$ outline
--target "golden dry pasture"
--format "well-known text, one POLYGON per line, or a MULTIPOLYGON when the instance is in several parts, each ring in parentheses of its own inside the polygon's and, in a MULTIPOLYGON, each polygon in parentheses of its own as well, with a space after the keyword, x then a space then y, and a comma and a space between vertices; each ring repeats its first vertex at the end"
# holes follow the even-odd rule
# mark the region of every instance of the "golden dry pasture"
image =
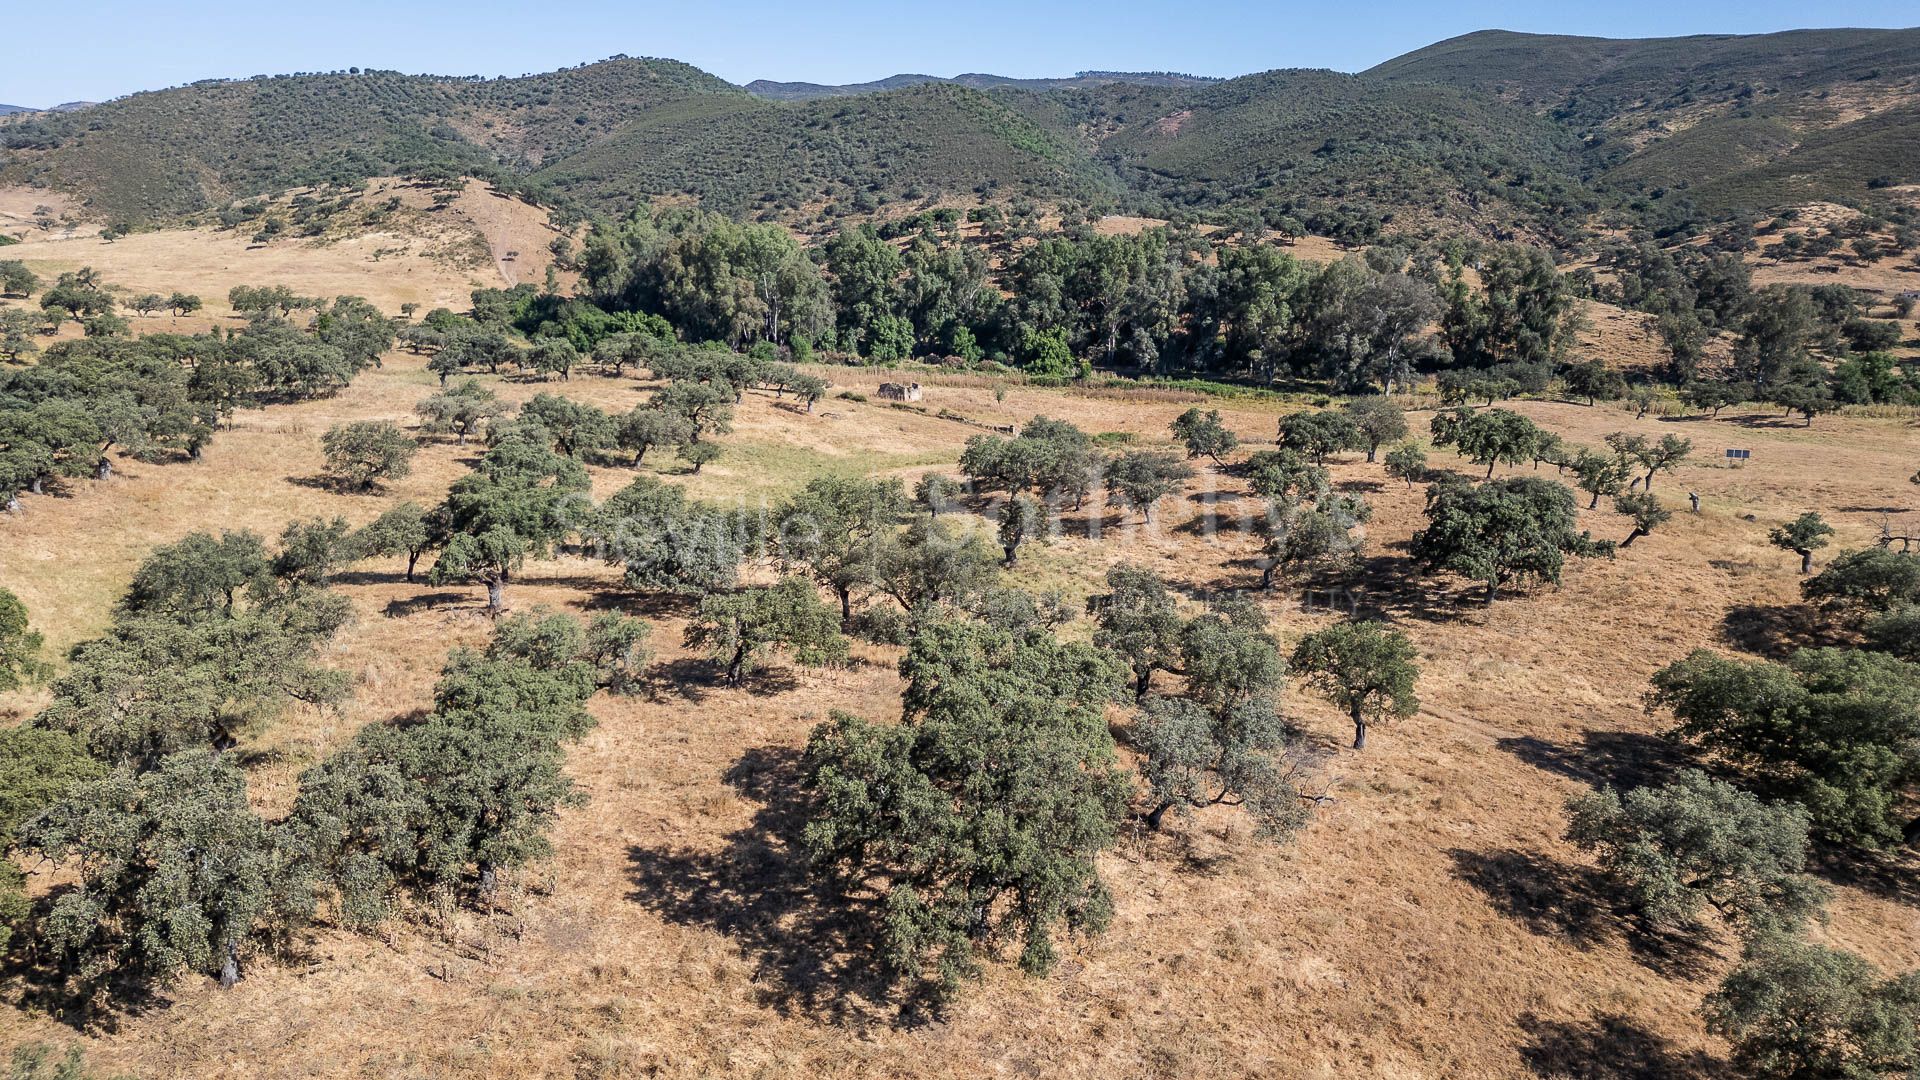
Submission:
MULTIPOLYGON (((554 860, 535 869, 500 910, 439 927, 397 921, 375 937, 319 926, 283 962, 256 964, 232 991, 189 978, 155 1006, 76 1032, 7 988, 0 1044, 81 1044, 96 1067, 150 1077, 1252 1077, 1349 1078, 1719 1076, 1725 1046, 1705 1033, 1695 1006, 1735 957, 1728 938, 1653 951, 1606 904, 1589 867, 1561 837, 1563 800, 1590 785, 1655 780, 1677 763, 1651 736, 1664 724, 1640 705, 1649 674, 1694 648, 1768 649, 1771 632, 1801 624, 1794 557, 1766 545, 1769 526, 1816 509, 1841 530, 1836 548, 1870 544, 1884 518, 1920 526, 1920 436, 1909 419, 1823 416, 1815 426, 1736 408, 1711 421, 1550 402, 1512 405, 1568 440, 1595 445, 1612 430, 1692 438, 1694 457, 1654 488, 1679 514, 1614 559, 1576 563, 1562 586, 1480 607, 1464 583, 1413 573, 1404 548, 1421 519, 1422 496, 1351 454, 1332 466, 1336 482, 1374 502, 1358 602, 1410 634, 1422 652, 1421 711, 1350 752, 1343 717, 1294 686, 1282 704, 1328 751, 1332 799, 1292 847, 1268 847, 1225 809, 1127 837, 1101 862, 1118 908, 1108 934, 1072 944, 1054 975, 1034 981, 1001 963, 938 1025, 900 1026, 844 952, 832 916, 808 892, 795 841, 794 760, 811 726, 837 708, 885 718, 898 712, 897 650, 863 645, 844 669, 776 668, 739 690, 707 681, 678 645, 687 607, 625 589, 614 568, 571 557, 530 566, 508 593, 513 607, 618 608, 652 619, 660 674, 653 694, 592 701, 598 726, 567 758, 590 803, 562 815, 554 860), (1727 447, 1754 451, 1744 468, 1723 463, 1727 447)), ((409 476, 376 495, 345 496, 317 488, 321 433, 344 419, 410 419, 435 378, 399 352, 336 398, 242 414, 197 464, 122 464, 119 475, 0 518, 0 575, 59 651, 97 631, 144 552, 196 529, 249 528, 272 538, 292 518, 337 514, 361 524, 400 499, 436 500, 478 451, 430 439, 409 476)), ((1278 405, 1007 386, 976 378, 926 376, 926 413, 836 396, 873 390, 888 372, 820 367, 835 389, 809 416, 749 392, 720 459, 693 477, 669 456, 646 465, 707 499, 775 499, 825 470, 906 476, 952 464, 973 428, 929 414, 939 408, 1003 424, 1043 414, 1157 445, 1189 403, 1219 408, 1247 444, 1272 440, 1278 405)), ((368 724, 424 707, 446 650, 485 639, 480 589, 407 584, 392 561, 359 566, 337 584, 358 612, 326 657, 356 680, 352 702, 335 711, 298 710, 252 737, 254 792, 264 810, 284 808, 300 770, 368 724)), ((463 297, 467 278, 430 259, 352 266, 348 248, 293 248, 272 264, 225 251, 221 236, 158 232, 89 247, 83 257, 116 284, 221 295, 239 280, 438 304, 463 297)), ((1121 560, 1149 564, 1192 595, 1255 584, 1251 537, 1189 531, 1210 504, 1229 514, 1242 484, 1209 468, 1149 526, 1108 512, 1096 541, 1080 527, 1023 556, 1013 582, 1082 598, 1121 560)), ((1920 897, 1892 877, 1837 880, 1832 922, 1817 934, 1894 971, 1920 966, 1920 897)), ((570 382, 490 382, 514 401, 544 390, 623 410, 643 399, 647 383, 578 374, 570 382)), ((1292 591, 1261 596, 1285 645, 1337 615, 1292 591)), ((1629 527, 1607 508, 1581 514, 1596 535, 1618 539, 1629 527)), ((75 260, 34 243, 8 249, 50 268, 75 260)), ((45 699, 33 691, 0 698, 0 709, 23 718, 45 699)), ((630 470, 594 468, 596 495, 619 489, 630 470)))

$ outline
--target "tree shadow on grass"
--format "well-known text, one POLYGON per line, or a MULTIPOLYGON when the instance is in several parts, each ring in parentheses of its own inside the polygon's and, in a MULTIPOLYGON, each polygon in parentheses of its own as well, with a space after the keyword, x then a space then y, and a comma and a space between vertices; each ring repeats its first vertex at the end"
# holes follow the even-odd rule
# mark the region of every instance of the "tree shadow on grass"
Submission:
POLYGON ((1619 1015, 1601 1014, 1586 1022, 1546 1021, 1529 1012, 1517 1020, 1531 1041, 1518 1050, 1522 1063, 1532 1075, 1560 1080, 1705 1080, 1724 1075, 1724 1070, 1710 1057, 1698 1051, 1680 1051, 1670 1041, 1619 1015))
POLYGON ((1414 620, 1432 623, 1455 622, 1486 609, 1482 593, 1464 594, 1445 591, 1437 585, 1435 578, 1424 573, 1411 557, 1397 550, 1376 552, 1361 559, 1354 577, 1367 585, 1359 594, 1357 617, 1385 621, 1414 620))
POLYGON ((1501 738, 1495 746, 1540 769, 1596 787, 1609 785, 1621 790, 1670 782, 1678 771, 1692 763, 1691 757, 1679 746, 1655 735, 1615 730, 1593 729, 1583 731, 1579 747, 1529 736, 1501 738))
POLYGON ((417 569, 414 580, 409 582, 401 571, 392 571, 344 570, 334 573, 329 580, 330 584, 338 586, 389 585, 398 584, 425 584, 425 574, 417 569))
POLYGON ((1593 899, 1605 886, 1599 874, 1591 868, 1564 864, 1547 856, 1511 849, 1487 852, 1452 849, 1448 853, 1455 866, 1455 876, 1480 892, 1497 911, 1537 934, 1567 938, 1583 949, 1607 941, 1613 934, 1610 912, 1593 899))
MULTIPOLYGON (((728 688, 724 680, 724 667, 716 661, 703 657, 688 656, 654 665, 648 672, 649 681, 664 690, 696 702, 703 700, 714 690, 728 688)), ((771 696, 794 689, 799 685, 790 667, 762 667, 743 675, 740 683, 731 688, 745 691, 756 696, 771 696)))
POLYGON ((1844 640, 1830 620, 1815 607, 1805 604, 1787 604, 1779 605, 1749 604, 1734 606, 1722 619, 1722 637, 1729 644, 1741 650, 1770 659, 1783 659, 1798 649, 1839 644, 1844 640))
POLYGON ((1567 939, 1583 950, 1617 941, 1625 943, 1641 966, 1672 978, 1695 978, 1703 974, 1718 953, 1702 942, 1700 934, 1647 926, 1604 901, 1611 888, 1604 875, 1596 868, 1564 863, 1544 855, 1512 849, 1487 852, 1453 849, 1448 853, 1455 863, 1455 876, 1477 889, 1500 914, 1516 921, 1534 934, 1567 939))
POLYGON ((403 618, 421 611, 448 606, 462 606, 474 603, 474 597, 468 592, 437 591, 389 601, 382 610, 383 615, 389 618, 403 618))
POLYGON ((800 751, 787 747, 762 747, 747 751, 723 776, 730 789, 759 805, 749 825, 728 835, 720 851, 634 846, 628 853, 633 889, 628 898, 675 924, 706 929, 726 937, 756 964, 754 982, 762 1003, 783 1012, 842 1022, 872 1015, 891 1003, 887 982, 865 957, 875 954, 872 930, 879 925, 879 914, 867 899, 830 896, 809 874, 799 836, 806 822, 807 803, 800 785, 800 751))
POLYGON ((1920 906, 1920 847, 1915 847, 1920 837, 1911 835, 1906 846, 1881 851, 1832 849, 1815 849, 1810 870, 1819 877, 1833 884, 1854 888, 1897 903, 1920 906))

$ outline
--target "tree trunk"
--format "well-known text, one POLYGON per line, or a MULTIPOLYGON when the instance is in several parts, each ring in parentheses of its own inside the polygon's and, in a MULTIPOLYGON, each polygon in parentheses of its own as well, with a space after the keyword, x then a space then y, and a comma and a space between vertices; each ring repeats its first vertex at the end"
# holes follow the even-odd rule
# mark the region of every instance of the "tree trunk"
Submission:
POLYGON ((1004 557, 1004 567, 1011 568, 1015 565, 1017 554, 1017 545, 1003 545, 1004 557))
POLYGON ((408 554, 407 568, 405 574, 405 580, 410 584, 414 583, 417 560, 420 556, 421 552, 416 550, 410 550, 408 554))
POLYGON ((1486 473, 1486 479, 1490 479, 1493 474, 1497 459, 1494 461, 1490 461, 1486 473))
POLYGON ((850 588, 835 586, 835 591, 839 600, 841 611, 841 623, 843 632, 847 631, 851 624, 851 607, 850 600, 851 592, 850 588))
POLYGON ((1592 497, 1588 509, 1592 510, 1597 508, 1598 500, 1600 496, 1600 493, 1597 489, 1592 492, 1592 497))
POLYGON ((1625 539, 1620 543, 1619 547, 1623 549, 1631 546, 1636 539, 1646 534, 1646 531, 1636 526, 1625 539))
POLYGON ((1145 823, 1150 830, 1158 831, 1161 827, 1162 820, 1166 811, 1173 805, 1173 800, 1164 800, 1153 809, 1144 819, 1145 823))
POLYGON ((737 685, 740 680, 747 652, 747 647, 744 643, 737 646, 726 671, 725 680, 729 685, 737 685))
POLYGON ((491 898, 497 887, 498 877, 496 866, 490 862, 481 862, 479 866, 479 880, 478 885, 479 891, 483 897, 491 898))
POLYGON ((485 582, 488 595, 488 613, 496 615, 504 610, 504 595, 505 581, 503 577, 490 578, 485 582))
POLYGON ((1135 681, 1136 700, 1144 700, 1150 692, 1153 673, 1153 668, 1150 666, 1136 674, 1135 681))
POLYGON ((1365 749, 1368 729, 1368 724, 1364 717, 1362 709, 1359 705, 1355 705, 1350 711, 1355 731, 1353 747, 1356 751, 1365 749))
POLYGON ((1811 549, 1798 551, 1798 553, 1801 557, 1800 571, 1802 575, 1810 574, 1813 555, 1811 549))
POLYGON ((239 961, 237 951, 237 943, 229 942, 219 977, 220 986, 224 989, 229 989, 239 981, 240 977, 239 961))

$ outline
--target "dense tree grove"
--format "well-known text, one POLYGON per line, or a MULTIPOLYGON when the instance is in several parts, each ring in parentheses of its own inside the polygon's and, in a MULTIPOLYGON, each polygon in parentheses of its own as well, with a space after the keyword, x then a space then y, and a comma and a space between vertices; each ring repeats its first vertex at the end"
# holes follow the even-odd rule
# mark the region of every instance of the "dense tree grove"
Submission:
MULTIPOLYGON (((317 313, 309 328, 298 327, 283 317, 301 307, 262 301, 245 327, 229 333, 88 336, 49 344, 34 364, 16 370, 0 369, 0 507, 18 508, 21 493, 38 494, 75 478, 108 476, 114 451, 146 461, 197 458, 237 409, 334 394, 361 371, 375 364, 394 339, 390 322, 357 297, 341 297, 331 303, 311 302, 317 313)), ((82 272, 64 276, 60 294, 49 289, 54 308, 106 312, 113 303, 96 276, 82 272)))
POLYGON ((1273 380, 1287 375, 1326 379, 1341 390, 1405 387, 1418 365, 1544 365, 1560 357, 1572 326, 1570 286, 1537 248, 1492 247, 1479 264, 1485 286, 1469 289, 1457 272, 1464 254, 1382 250, 1323 266, 1297 261, 1277 246, 1175 225, 1121 237, 1076 227, 1010 248, 998 267, 989 250, 932 221, 896 230, 848 224, 808 252, 775 225, 741 224, 718 215, 677 208, 640 213, 594 230, 582 257, 585 299, 606 315, 588 315, 571 303, 525 295, 500 321, 528 332, 575 334, 593 321, 645 315, 663 318, 686 340, 717 340, 737 348, 764 341, 806 352, 823 347, 884 363, 919 357, 998 360, 1046 378, 1074 377, 1092 364, 1162 375, 1184 372, 1273 380), (1436 320, 1446 323, 1442 338, 1426 334, 1436 320))

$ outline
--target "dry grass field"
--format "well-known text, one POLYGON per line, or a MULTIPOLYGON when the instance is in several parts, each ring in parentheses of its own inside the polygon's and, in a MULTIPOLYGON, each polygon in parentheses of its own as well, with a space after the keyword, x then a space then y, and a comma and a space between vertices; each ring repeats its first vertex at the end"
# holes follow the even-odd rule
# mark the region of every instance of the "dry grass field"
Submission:
POLYGON ((354 202, 363 207, 398 197, 403 208, 376 229, 358 228, 314 238, 285 237, 259 244, 250 239, 251 229, 192 228, 138 232, 109 242, 100 238, 97 224, 41 230, 30 225, 36 206, 65 207, 57 195, 21 188, 0 188, 0 230, 21 240, 5 247, 5 258, 24 261, 45 280, 88 265, 123 299, 145 292, 199 294, 209 307, 202 315, 178 319, 163 314, 140 322, 139 328, 195 333, 228 314, 224 298, 232 285, 286 283, 311 296, 359 295, 392 312, 405 303, 465 309, 472 289, 542 281, 552 258, 547 246, 558 233, 548 222, 544 211, 471 180, 445 209, 430 210, 430 193, 399 180, 374 180, 354 202))
MULTIPOLYGON (((744 689, 664 676, 649 696, 593 701, 599 727, 567 759, 592 801, 564 815, 551 861, 502 910, 439 929, 399 923, 377 938, 320 928, 282 965, 259 965, 231 992, 192 978, 160 1006, 80 1034, 27 1007, 0 1010, 0 1043, 82 1043, 97 1064, 153 1077, 698 1076, 1450 1077, 1715 1075, 1718 1052, 1693 1009, 1733 956, 1728 941, 1664 953, 1646 948, 1600 900, 1587 867, 1560 838, 1562 799, 1590 783, 1644 780, 1672 767, 1638 702, 1650 672, 1695 647, 1762 647, 1765 630, 1796 619, 1792 558, 1764 545, 1766 527, 1809 508, 1830 516, 1849 545, 1869 541, 1883 512, 1911 511, 1920 438, 1907 422, 1825 417, 1811 430, 1764 415, 1662 422, 1607 408, 1526 402, 1517 407, 1566 437, 1595 444, 1606 431, 1680 432, 1695 440, 1696 458, 1658 486, 1672 503, 1697 490, 1703 503, 1613 560, 1576 565, 1564 586, 1481 609, 1460 584, 1410 575, 1403 546, 1419 521, 1420 496, 1354 459, 1333 471, 1378 506, 1357 594, 1416 639, 1424 660, 1420 714, 1382 729, 1364 755, 1343 749, 1345 722, 1313 697, 1290 691, 1284 707, 1330 749, 1334 798, 1292 848, 1265 847, 1233 815, 1201 815, 1158 835, 1131 835, 1103 861, 1119 910, 1109 934, 1078 945, 1053 977, 1035 982, 999 966, 939 1025, 901 1028, 871 997, 803 887, 791 807, 794 756, 811 725, 837 707, 884 718, 898 710, 892 650, 864 646, 843 670, 777 670, 744 689), (1754 449, 1744 469, 1719 464, 1725 446, 1754 449)), ((320 432, 344 418, 405 418, 433 378, 399 355, 336 399, 245 414, 198 465, 138 466, 0 522, 0 584, 20 594, 58 648, 95 632, 143 552, 197 528, 249 528, 272 535, 290 518, 326 513, 364 522, 399 498, 435 499, 474 451, 432 442, 409 477, 378 496, 341 496, 314 488, 320 432)), ((292 715, 253 737, 260 804, 284 807, 298 771, 364 724, 423 706, 447 648, 484 639, 479 590, 404 584, 393 565, 371 564, 339 585, 359 614, 328 655, 357 681, 349 706, 292 715)), ((804 416, 752 393, 724 457, 685 483, 707 499, 774 497, 828 468, 909 475, 953 460, 971 427, 914 412, 832 397, 804 416)), ((1146 562, 1195 595, 1254 583, 1248 538, 1187 533, 1202 499, 1170 503, 1153 529, 1109 515, 1099 540, 1063 535, 1022 561, 1021 583, 1085 595, 1114 561, 1146 562)), ((1017 388, 1000 401, 981 380, 932 380, 926 405, 992 421, 1047 414, 1154 444, 1184 403, 1017 388)), ((514 606, 619 607, 654 620, 663 669, 675 671, 684 607, 633 594, 598 563, 565 559, 531 567, 509 595, 514 606)), ((1915 896, 1843 883, 1826 937, 1893 969, 1920 965, 1915 896)), ((581 375, 568 384, 500 384, 516 400, 543 388, 625 408, 645 385, 581 375)), ((1279 591, 1263 598, 1285 641, 1333 617, 1279 591)), ((1226 408, 1243 439, 1271 438, 1274 408, 1226 408)), ((871 389, 883 373, 825 369, 839 389, 871 389)), ((1231 499, 1238 483, 1206 470, 1194 490, 1231 499)), ((1599 536, 1627 530, 1606 510, 1582 514, 1599 536)), ((596 469, 596 493, 615 491, 628 471, 596 469)), ((39 700, 29 693, 0 703, 23 715, 39 700)))
MULTIPOLYGON (((147 1077, 1302 1077, 1716 1077, 1725 1067, 1694 1009, 1735 956, 1730 940, 1654 949, 1605 903, 1588 864, 1561 838, 1564 798, 1593 784, 1654 781, 1680 764, 1651 737, 1664 723, 1640 707, 1649 674, 1696 647, 1765 651, 1805 625, 1792 557, 1766 545, 1768 527, 1814 509, 1840 528, 1839 548, 1872 542, 1884 514, 1920 527, 1920 436, 1910 420, 1825 416, 1814 426, 1731 408, 1714 422, 1538 401, 1512 406, 1576 443, 1621 430, 1691 437, 1695 456, 1655 488, 1680 514, 1615 559, 1575 564, 1563 586, 1480 607, 1465 583, 1417 576, 1405 554, 1423 499, 1353 455, 1334 464, 1335 481, 1375 504, 1366 557, 1350 585, 1359 605, 1409 633, 1422 653, 1421 712, 1380 728, 1364 754, 1347 750, 1345 719, 1295 687, 1283 705, 1328 752, 1332 799, 1292 847, 1265 846, 1235 814, 1209 811, 1157 834, 1131 833, 1102 861, 1118 910, 1106 936, 1076 944, 1047 980, 996 964, 942 1024, 902 1027, 873 993, 805 885, 793 808, 796 755, 812 725, 837 708, 888 719, 898 712, 897 650, 864 645, 838 670, 775 669, 741 689, 709 682, 678 645, 688 607, 624 589, 614 568, 572 557, 530 566, 508 594, 512 606, 626 610, 654 621, 659 675, 650 694, 592 701, 598 726, 567 758, 590 803, 562 815, 556 851, 499 910, 436 927, 398 921, 377 937, 318 927, 281 963, 256 965, 232 991, 189 978, 161 1004, 76 1032, 4 988, 0 1044, 83 1045, 94 1065, 147 1077), (1721 463, 1729 446, 1754 451, 1744 468, 1721 463)), ((119 475, 0 517, 0 585, 21 596, 56 652, 98 632, 142 555, 195 529, 251 529, 271 538, 294 518, 340 515, 359 525, 400 500, 436 501, 478 451, 428 439, 411 475, 370 496, 321 489, 320 434, 344 419, 401 421, 436 382, 417 358, 396 353, 336 398, 242 414, 196 465, 121 463, 119 475)), ((664 454, 645 467, 709 500, 773 500, 824 471, 910 476, 951 465, 975 428, 931 415, 941 409, 1000 424, 1043 414, 1161 446, 1183 397, 1003 387, 977 377, 924 376, 926 412, 837 397, 892 377, 884 371, 821 367, 836 389, 809 415, 750 392, 719 460, 694 477, 664 454)), ((34 239, 5 250, 46 274, 88 263, 127 289, 203 292, 220 324, 231 284, 287 282, 300 292, 461 307, 468 288, 502 283, 495 268, 455 269, 406 237, 250 247, 239 235, 203 231, 34 239)), ((355 695, 340 709, 297 711, 251 736, 253 791, 264 810, 285 808, 299 772, 367 724, 425 707, 446 650, 487 637, 480 589, 405 583, 397 563, 371 562, 341 580, 358 618, 329 645, 326 662, 353 675, 355 695)), ((1228 516, 1245 488, 1210 467, 1149 526, 1109 512, 1092 540, 1083 524, 1023 556, 1014 582, 1083 599, 1117 561, 1149 564, 1194 597, 1257 583, 1252 537, 1195 528, 1211 506, 1228 516)), ((1920 902, 1905 874, 1837 874, 1832 922, 1816 933, 1891 970, 1920 966, 1920 902)), ((644 398, 647 383, 580 374, 567 383, 488 380, 512 401, 550 390, 623 411, 644 398)), ((1582 351, 1625 363, 1658 345, 1633 314, 1593 310, 1582 351)), ((1280 590, 1261 597, 1285 644, 1337 617, 1311 597, 1280 590)), ((541 229, 486 203, 462 211, 491 242, 532 255, 541 229)), ((1271 441, 1280 405, 1214 401, 1247 444, 1271 441)), ((0 723, 25 718, 46 699, 34 690, 0 698, 0 723)), ((1581 515, 1597 536, 1618 539, 1629 527, 1607 508, 1581 515)), ((630 469, 594 468, 596 496, 626 484, 630 469)))

